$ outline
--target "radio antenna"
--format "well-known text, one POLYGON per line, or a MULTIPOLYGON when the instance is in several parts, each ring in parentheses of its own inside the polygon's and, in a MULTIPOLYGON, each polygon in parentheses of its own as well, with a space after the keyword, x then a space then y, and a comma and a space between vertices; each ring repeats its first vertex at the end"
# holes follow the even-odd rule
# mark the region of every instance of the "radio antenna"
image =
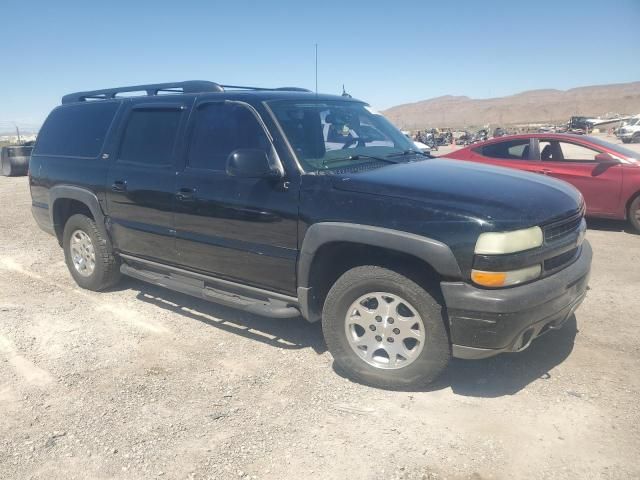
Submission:
POLYGON ((316 96, 318 93, 318 45, 316 42, 315 47, 315 90, 316 96))

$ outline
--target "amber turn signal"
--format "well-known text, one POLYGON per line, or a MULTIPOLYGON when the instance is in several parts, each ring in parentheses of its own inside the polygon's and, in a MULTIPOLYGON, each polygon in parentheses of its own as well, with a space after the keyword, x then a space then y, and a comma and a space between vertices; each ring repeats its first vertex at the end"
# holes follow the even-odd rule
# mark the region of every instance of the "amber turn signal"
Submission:
POLYGON ((504 272, 494 272, 488 271, 472 270, 471 275, 472 281, 476 284, 481 286, 495 288, 515 285, 529 281, 538 278, 541 273, 541 265, 535 265, 521 269, 504 272))
POLYGON ((490 287, 497 287, 504 286, 505 282, 507 276, 505 272, 494 272, 480 271, 472 270, 472 278, 473 282, 479 285, 490 287))

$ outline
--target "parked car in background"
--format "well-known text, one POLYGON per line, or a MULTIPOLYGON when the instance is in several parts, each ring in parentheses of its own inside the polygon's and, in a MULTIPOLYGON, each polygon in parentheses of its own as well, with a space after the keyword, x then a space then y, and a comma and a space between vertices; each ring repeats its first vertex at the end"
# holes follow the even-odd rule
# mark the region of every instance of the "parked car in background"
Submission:
POLYGON ((472 142, 473 138, 472 134, 466 131, 464 133, 455 139, 455 145, 460 145, 464 146, 468 145, 472 142))
POLYGON ((640 115, 629 120, 616 131, 616 134, 621 141, 625 143, 640 143, 640 115))
POLYGON ((11 145, 9 146, 2 146, 0 153, 0 173, 4 176, 13 176, 26 175, 28 171, 29 161, 33 147, 30 145, 11 145))
POLYGON ((485 141, 489 138, 489 133, 487 129, 481 129, 473 136, 472 143, 476 143, 480 142, 485 141))
POLYGON ((581 116, 572 116, 568 123, 568 132, 576 134, 588 134, 590 131, 593 125, 589 117, 581 116))
POLYGON ((452 152, 447 157, 513 168, 554 177, 569 182, 581 191, 586 200, 587 216, 620 219, 627 219, 636 230, 640 232, 640 154, 618 145, 613 144, 591 136, 566 134, 527 134, 497 138, 452 152))
POLYGON ((494 128, 493 137, 501 137, 507 135, 507 131, 500 127, 497 127, 495 130, 494 128))

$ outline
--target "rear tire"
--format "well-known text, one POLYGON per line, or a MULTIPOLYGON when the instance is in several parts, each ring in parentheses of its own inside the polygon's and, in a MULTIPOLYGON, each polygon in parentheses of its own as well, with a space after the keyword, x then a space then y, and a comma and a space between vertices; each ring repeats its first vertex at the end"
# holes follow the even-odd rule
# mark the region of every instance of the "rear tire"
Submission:
POLYGON ((640 132, 636 132, 632 137, 632 142, 635 143, 640 143, 640 132))
POLYGON ((324 305, 322 324, 325 340, 337 366, 348 376, 358 382, 377 387, 396 389, 412 389, 426 385, 434 381, 446 367, 449 361, 451 348, 445 322, 445 310, 437 292, 433 289, 427 290, 410 279, 396 272, 376 266, 361 266, 352 269, 343 274, 330 289, 324 305))
POLYGON ((628 214, 627 212, 629 222, 632 227, 636 232, 640 233, 640 195, 638 195, 631 203, 629 207, 628 214))
POLYGON ((63 236, 63 246, 66 264, 73 278, 80 287, 95 291, 101 291, 116 284, 120 278, 120 261, 114 254, 109 240, 101 235, 93 219, 81 214, 75 214, 70 217, 65 224, 63 236))

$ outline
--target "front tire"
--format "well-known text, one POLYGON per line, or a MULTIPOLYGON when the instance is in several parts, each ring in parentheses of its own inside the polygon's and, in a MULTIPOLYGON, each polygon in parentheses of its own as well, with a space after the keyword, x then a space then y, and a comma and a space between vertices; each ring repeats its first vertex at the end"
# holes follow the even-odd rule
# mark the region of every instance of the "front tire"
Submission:
POLYGON ((119 260, 114 254, 109 240, 101 235, 93 219, 81 214, 75 214, 70 217, 65 225, 63 235, 63 245, 66 264, 71 274, 78 285, 83 288, 95 291, 101 291, 116 284, 120 280, 119 260))
POLYGON ((349 270, 340 277, 329 291, 324 305, 322 325, 325 340, 337 366, 349 376, 358 382, 381 388, 414 388, 426 385, 434 381, 446 367, 450 358, 450 344, 445 324, 445 315, 443 303, 435 289, 426 289, 399 273, 376 266, 361 266, 349 270))
POLYGON ((629 222, 632 227, 636 232, 640 233, 640 194, 632 201, 629 207, 628 214, 627 213, 629 222))

